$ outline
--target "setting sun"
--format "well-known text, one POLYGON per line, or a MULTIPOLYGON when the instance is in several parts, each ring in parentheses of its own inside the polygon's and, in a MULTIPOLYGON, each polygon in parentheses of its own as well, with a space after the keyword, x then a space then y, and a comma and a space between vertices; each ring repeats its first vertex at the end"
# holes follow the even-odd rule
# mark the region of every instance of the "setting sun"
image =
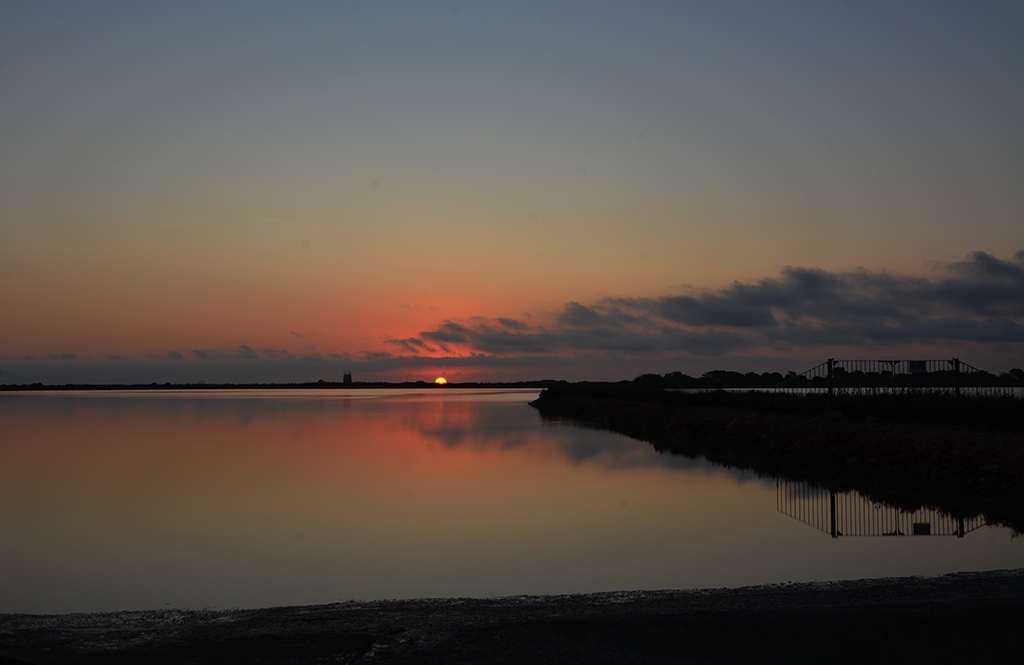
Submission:
POLYGON ((443 377, 439 377, 435 379, 434 383, 440 385, 442 385, 447 384, 447 380, 443 377))

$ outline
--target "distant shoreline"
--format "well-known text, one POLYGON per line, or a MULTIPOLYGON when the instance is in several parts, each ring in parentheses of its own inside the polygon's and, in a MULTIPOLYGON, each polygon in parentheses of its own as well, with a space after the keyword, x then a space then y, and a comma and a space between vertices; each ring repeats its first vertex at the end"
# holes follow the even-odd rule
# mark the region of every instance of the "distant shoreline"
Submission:
MULTIPOLYGON (((785 376, 777 372, 745 373, 714 369, 696 378, 675 371, 665 375, 643 374, 631 380, 609 381, 569 381, 557 379, 542 379, 515 381, 453 381, 442 384, 424 380, 391 382, 387 381, 329 381, 324 379, 300 382, 211 382, 85 383, 44 384, 40 382, 15 384, 0 384, 0 391, 157 390, 266 389, 481 389, 530 389, 563 388, 590 390, 658 390, 687 392, 724 390, 735 391, 774 391, 781 387, 786 391, 805 391, 816 392, 826 390, 828 384, 820 377, 809 379, 791 373, 785 376)), ((890 376, 877 374, 845 376, 838 385, 839 389, 854 392, 891 391, 953 390, 954 378, 949 372, 933 372, 928 374, 890 376)), ((994 390, 993 394, 1012 394, 1015 389, 1024 388, 1024 371, 1013 369, 998 376, 987 372, 979 372, 961 377, 958 384, 965 390, 994 390)))
MULTIPOLYGON (((695 391, 731 390, 775 391, 781 387, 787 391, 824 391, 828 384, 820 377, 811 379, 790 373, 785 376, 777 372, 747 373, 713 369, 697 378, 674 371, 665 375, 643 374, 631 380, 607 381, 571 381, 556 379, 540 379, 517 381, 456 381, 439 384, 424 380, 391 382, 387 381, 330 381, 323 379, 299 382, 242 382, 238 383, 197 381, 176 383, 168 382, 128 383, 79 383, 45 384, 41 382, 14 384, 0 384, 0 391, 174 390, 243 389, 452 389, 507 389, 511 388, 538 389, 557 387, 575 387, 585 389, 695 391)), ((954 390, 954 378, 950 372, 893 376, 876 374, 846 376, 837 384, 840 390, 865 391, 887 391, 954 390)), ((1024 373, 1017 368, 997 375, 981 371, 962 376, 958 381, 964 390, 997 391, 989 394, 1009 394, 1024 387, 1024 373)))
POLYGON ((435 390, 458 389, 542 389, 567 382, 554 380, 542 380, 538 381, 506 382, 473 382, 438 384, 426 381, 404 382, 355 382, 349 383, 320 381, 300 383, 185 383, 112 384, 0 384, 0 392, 90 391, 200 390, 277 390, 300 389, 427 389, 435 390))

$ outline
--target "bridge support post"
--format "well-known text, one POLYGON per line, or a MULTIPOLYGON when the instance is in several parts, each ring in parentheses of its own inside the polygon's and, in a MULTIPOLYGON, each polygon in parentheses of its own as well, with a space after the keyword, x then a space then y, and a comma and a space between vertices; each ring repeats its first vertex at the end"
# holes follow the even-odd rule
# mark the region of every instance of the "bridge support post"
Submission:
POLYGON ((960 362, 958 358, 954 357, 952 361, 954 373, 954 398, 958 400, 960 396, 960 362))
POLYGON ((834 358, 829 358, 827 362, 828 400, 828 410, 833 412, 834 408, 834 358))
POLYGON ((830 530, 832 538, 838 538, 837 518, 836 495, 836 491, 830 491, 830 530))

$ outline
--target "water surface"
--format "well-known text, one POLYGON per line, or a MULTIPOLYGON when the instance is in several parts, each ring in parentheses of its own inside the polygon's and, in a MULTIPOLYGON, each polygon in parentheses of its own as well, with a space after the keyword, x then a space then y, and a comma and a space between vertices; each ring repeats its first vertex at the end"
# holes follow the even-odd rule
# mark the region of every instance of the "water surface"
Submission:
POLYGON ((900 575, 923 575, 1024 566, 1024 544, 1005 529, 973 525, 965 536, 831 538, 826 529, 799 519, 799 508, 780 509, 782 497, 820 496, 697 460, 658 454, 649 445, 612 433, 544 421, 527 403, 537 391, 241 391, 0 394, 0 612, 56 612, 187 607, 258 607, 364 599, 570 593, 631 589, 691 588, 900 575))

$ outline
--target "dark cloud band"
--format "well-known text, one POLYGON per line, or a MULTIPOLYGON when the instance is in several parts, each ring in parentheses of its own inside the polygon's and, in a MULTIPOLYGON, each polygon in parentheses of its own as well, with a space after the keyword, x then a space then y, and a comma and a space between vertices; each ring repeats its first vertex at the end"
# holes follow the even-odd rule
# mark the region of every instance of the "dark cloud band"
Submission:
POLYGON ((868 271, 830 272, 818 269, 786 267, 779 276, 750 284, 736 283, 721 290, 661 297, 610 298, 591 304, 567 303, 550 326, 531 326, 514 319, 473 319, 467 324, 447 320, 436 328, 392 343, 408 354, 477 353, 494 356, 604 352, 637 355, 680 352, 700 356, 718 356, 744 349, 808 347, 828 345, 929 344, 947 342, 998 343, 1024 343, 1024 250, 1004 261, 983 252, 974 252, 963 261, 945 266, 941 277, 931 279, 868 271))

